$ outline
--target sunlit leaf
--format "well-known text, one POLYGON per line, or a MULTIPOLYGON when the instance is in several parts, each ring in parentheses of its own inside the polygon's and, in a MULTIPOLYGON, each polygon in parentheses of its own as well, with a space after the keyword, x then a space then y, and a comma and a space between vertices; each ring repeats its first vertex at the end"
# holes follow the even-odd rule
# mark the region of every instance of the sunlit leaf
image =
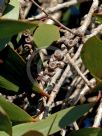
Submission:
POLYGON ((53 42, 57 41, 60 37, 60 35, 58 27, 53 25, 45 24, 40 25, 37 29, 36 29, 34 34, 33 39, 38 48, 46 48, 50 46, 53 42))
POLYGON ((0 18, 0 39, 7 38, 7 37, 11 37, 16 34, 26 29, 31 29, 29 28, 37 27, 37 22, 31 22, 33 23, 26 21, 19 21, 15 20, 5 19, 0 18))
MULTIPOLYGON (((11 123, 8 116, 1 106, 0 107, 0 131, 4 131, 5 132, 11 136, 12 136, 12 128, 11 123)), ((1 135, 0 134, 0 136, 1 136, 1 135)))
MULTIPOLYGON (((15 88, 16 86, 21 87, 21 86, 23 87, 25 83, 24 81, 26 81, 26 80, 22 78, 25 78, 26 71, 25 68, 26 63, 25 62, 18 54, 19 53, 16 53, 10 46, 6 46, 8 47, 4 47, 6 48, 0 52, 0 57, 3 61, 3 62, 0 66, 0 75, 6 79, 10 82, 13 82, 11 83, 15 84, 15 88)), ((5 86, 8 91, 10 88, 6 87, 6 83, 5 82, 5 86)), ((12 87, 11 89, 13 89, 12 87)), ((17 89, 16 90, 17 92, 17 89)))
POLYGON ((9 81, 5 78, 1 76, 0 77, 0 88, 3 88, 11 91, 18 92, 19 88, 18 86, 9 81))
POLYGON ((19 15, 19 1, 17 0, 10 0, 10 1, 6 8, 3 16, 2 17, 2 18, 9 19, 18 19, 19 15))
POLYGON ((81 59, 82 57, 83 62, 87 68, 88 68, 90 72, 96 79, 101 80, 102 78, 102 41, 97 37, 95 36, 91 38, 87 41, 86 42, 83 47, 81 54, 81 59))
POLYGON ((4 110, 5 110, 9 117, 11 121, 16 123, 31 122, 35 120, 28 114, 23 110, 14 104, 9 102, 10 101, 8 101, 2 96, 0 96, 0 107, 1 105, 4 110))
POLYGON ((32 130, 36 131, 35 130, 40 132, 43 133, 44 136, 46 136, 49 132, 49 136, 50 135, 61 130, 61 129, 66 127, 69 124, 73 122, 78 119, 92 107, 92 105, 88 104, 83 104, 85 105, 80 105, 75 107, 75 106, 62 110, 54 114, 50 115, 47 119, 39 121, 40 122, 34 123, 27 123, 19 125, 14 126, 13 129, 13 136, 19 136, 17 135, 21 136, 27 132, 32 129, 32 130), (50 133, 49 131, 50 129, 50 133))

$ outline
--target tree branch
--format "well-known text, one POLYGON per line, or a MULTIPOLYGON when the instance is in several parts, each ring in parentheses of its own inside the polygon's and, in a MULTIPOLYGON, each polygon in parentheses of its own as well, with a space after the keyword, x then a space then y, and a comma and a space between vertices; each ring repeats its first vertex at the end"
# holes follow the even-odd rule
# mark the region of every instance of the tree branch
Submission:
MULTIPOLYGON (((70 1, 59 4, 56 5, 56 6, 49 8, 45 10, 47 14, 48 13, 49 14, 57 12, 59 10, 64 9, 62 8, 67 8, 71 6, 75 5, 79 3, 91 1, 93 0, 72 0, 70 1)), ((42 13, 40 13, 40 14, 34 17, 30 18, 29 19, 29 20, 40 19, 46 16, 46 14, 42 13)))

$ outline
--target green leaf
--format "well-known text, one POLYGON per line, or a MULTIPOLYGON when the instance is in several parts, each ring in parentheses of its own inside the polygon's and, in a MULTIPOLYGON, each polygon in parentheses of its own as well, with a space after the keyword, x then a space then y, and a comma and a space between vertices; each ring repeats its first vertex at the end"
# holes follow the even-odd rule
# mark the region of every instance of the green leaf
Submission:
POLYGON ((100 128, 86 128, 82 129, 79 129, 81 130, 71 132, 68 136, 102 136, 102 129, 100 128))
POLYGON ((5 48, 7 43, 9 42, 11 38, 2 38, 4 39, 0 39, 0 51, 1 51, 5 48))
MULTIPOLYGON (((17 86, 21 87, 25 86, 25 82, 23 81, 26 81, 26 77, 25 79, 26 75, 25 76, 26 72, 26 64, 24 60, 18 55, 19 54, 15 52, 10 46, 6 46, 5 49, 0 52, 0 57, 3 61, 3 64, 0 65, 0 75, 17 86)), ((6 87, 6 83, 5 86, 7 89, 7 90, 11 88, 6 87)))
POLYGON ((37 22, 33 22, 23 21, 12 20, 8 19, 4 19, 0 18, 0 39, 6 38, 10 37, 9 38, 18 33, 26 29, 34 28, 35 27, 36 29, 37 25, 37 22))
POLYGON ((9 102, 10 101, 8 101, 2 96, 0 96, 0 106, 5 110, 9 117, 12 122, 16 123, 31 122, 35 120, 28 114, 23 110, 14 104, 9 102))
POLYGON ((87 68, 88 68, 90 72, 96 79, 101 80, 102 80, 102 41, 97 37, 95 36, 91 38, 87 41, 86 42, 83 47, 81 54, 81 59, 82 57, 83 62, 87 68))
POLYGON ((36 29, 34 34, 33 39, 38 48, 46 48, 50 46, 53 42, 57 41, 60 37, 59 28, 56 26, 47 24, 43 24, 41 25, 36 29))
POLYGON ((98 14, 94 15, 96 16, 96 22, 98 23, 102 23, 102 14, 98 14))
MULTIPOLYGON (((3 61, 3 64, 0 65, 0 74, 3 78, 8 80, 10 84, 11 82, 13 87, 13 85, 15 85, 11 90, 13 89, 14 92, 14 89, 17 93, 18 89, 20 91, 26 91, 24 90, 28 91, 31 90, 41 94, 42 96, 46 96, 48 97, 50 96, 46 93, 40 88, 38 83, 34 80, 33 80, 34 82, 32 83, 29 78, 27 74, 26 67, 26 62, 21 58, 23 57, 20 57, 18 53, 16 53, 10 46, 6 46, 8 47, 4 47, 6 48, 0 52, 0 57, 3 61)), ((10 89, 10 85, 8 89, 8 84, 6 84, 7 81, 5 80, 5 82, 1 82, 2 86, 2 88, 5 88, 8 90, 10 89), (4 84, 4 87, 3 86, 4 84)), ((29 69, 30 71, 30 67, 29 65, 29 69)))
POLYGON ((11 91, 18 92, 19 88, 19 87, 6 79, 4 77, 0 76, 0 87, 11 91))
MULTIPOLYGON (((28 74, 27 76, 26 63, 22 58, 22 57, 18 56, 20 55, 14 51, 10 46, 6 46, 5 49, 0 52, 0 57, 3 61, 3 64, 0 65, 0 75, 2 76, 1 83, 1 87, 6 89, 9 90, 11 88, 11 90, 15 91, 16 93, 19 89, 19 91, 26 91, 24 90, 28 91, 31 90, 35 92, 39 93, 43 96, 49 97, 50 96, 46 93, 40 88, 38 83, 34 80, 33 79, 33 84, 30 80, 28 74), (2 82, 2 78, 4 80, 5 78, 5 82, 2 82), (8 81, 9 83, 9 84, 7 83, 8 81), (12 89, 11 86, 13 87, 12 89)), ((30 71, 30 67, 29 65, 29 69, 30 71)))
MULTIPOLYGON (((0 107, 0 131, 4 131, 5 132, 11 136, 12 136, 12 128, 11 123, 8 117, 8 116, 1 106, 0 107)), ((1 136, 1 135, 0 134, 0 136, 1 136)))
POLYGON ((73 122, 78 119, 92 107, 92 105, 88 104, 83 104, 85 105, 80 105, 75 107, 75 106, 62 110, 54 114, 50 115, 47 119, 39 121, 40 122, 34 123, 26 123, 19 125, 14 126, 13 129, 13 136, 19 136, 17 135, 21 136, 30 130, 35 131, 35 130, 40 132, 43 133, 44 136, 46 136, 49 132, 49 136, 50 135, 61 130, 61 129, 66 127, 69 124, 73 122), (49 131, 50 129, 50 133, 49 131))
POLYGON ((32 85, 32 91, 36 92, 41 94, 41 96, 46 96, 48 98, 51 96, 48 94, 41 88, 40 87, 37 81, 34 80, 33 84, 32 85))
POLYGON ((10 1, 6 8, 3 16, 2 17, 2 18, 9 19, 15 19, 15 20, 19 18, 19 1, 17 0, 10 0, 10 1))
POLYGON ((0 131, 0 136, 8 136, 10 135, 2 131, 0 131))
POLYGON ((43 136, 43 134, 37 131, 29 131, 24 134, 21 136, 43 136))

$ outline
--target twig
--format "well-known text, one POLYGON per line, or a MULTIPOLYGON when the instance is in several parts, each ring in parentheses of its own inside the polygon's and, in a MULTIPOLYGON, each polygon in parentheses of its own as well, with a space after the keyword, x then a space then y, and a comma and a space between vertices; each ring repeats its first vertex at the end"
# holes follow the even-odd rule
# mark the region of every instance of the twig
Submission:
MULTIPOLYGON (((47 108, 50 107, 54 100, 56 96, 59 91, 59 90, 65 79, 68 74, 69 70, 70 72, 70 68, 69 63, 66 68, 58 82, 55 86, 50 95, 50 97, 47 104, 47 108)), ((71 58, 67 52, 67 58, 68 60, 71 64, 76 70, 81 77, 90 88, 92 88, 91 84, 90 83, 84 75, 83 73, 82 75, 82 73, 78 67, 75 63, 71 58)))
MULTIPOLYGON (((80 97, 85 95, 86 94, 90 91, 90 89, 86 84, 85 86, 82 90, 80 94, 80 97)), ((90 80, 90 83, 93 84, 94 87, 96 83, 96 80, 94 78, 90 80)))
POLYGON ((25 9, 24 14, 24 18, 26 18, 31 8, 32 4, 33 3, 29 1, 26 8, 25 9))
POLYGON ((47 104, 47 108, 50 107, 54 100, 59 91, 59 90, 65 79, 67 75, 70 70, 70 66, 68 65, 65 70, 58 82, 55 86, 50 95, 50 97, 47 104))
MULTIPOLYGON (((65 100, 67 102, 68 101, 68 103, 70 103, 71 105, 76 104, 80 98, 80 94, 83 87, 84 86, 84 82, 80 76, 76 76, 69 87, 69 89, 67 95, 66 95, 66 99, 65 100), (71 94, 71 96, 69 96, 69 93, 71 91, 71 92, 75 89, 75 91, 71 94), (68 97, 67 97, 68 94, 68 97), (75 88, 76 88, 76 89, 75 88)), ((85 71, 85 67, 83 67, 84 65, 83 64, 81 70, 83 73, 84 77, 89 71, 87 70, 85 71), (83 70, 82 69, 83 69, 83 70)), ((88 88, 89 88, 89 87, 88 88)))
POLYGON ((71 105, 75 105, 78 101, 80 97, 80 95, 81 89, 84 84, 84 81, 82 79, 78 85, 77 85, 76 89, 72 95, 68 98, 66 98, 65 102, 67 102, 71 105))
POLYGON ((74 67, 77 72, 85 82, 88 86, 90 88, 92 88, 92 85, 91 84, 83 74, 78 67, 73 60, 73 58, 72 60, 70 56, 67 52, 67 58, 72 66, 74 67))
MULTIPOLYGON (((84 88, 81 87, 84 85, 82 79, 79 85, 78 83, 75 91, 74 91, 72 95, 68 98, 66 96, 66 98, 65 102, 69 101, 67 102, 70 103, 72 105, 77 103, 79 99, 83 97, 85 94, 89 93, 89 90, 91 92, 89 87, 88 87, 86 84, 84 88)), ((95 82, 95 79, 91 79, 90 82, 90 83, 95 84, 96 80, 95 82)))
MULTIPOLYGON (((90 35, 86 35, 83 41, 84 44, 89 38, 90 38, 96 35, 102 31, 102 24, 98 26, 96 27, 98 28, 93 29, 90 35)), ((76 53, 73 58, 73 60, 76 60, 80 55, 82 48, 83 48, 83 44, 81 44, 78 49, 76 53)))
POLYGON ((66 30, 75 35, 80 37, 81 35, 80 34, 73 31, 61 23, 56 19, 54 18, 50 15, 40 6, 33 0, 29 0, 33 2, 32 3, 36 5, 44 14, 45 12, 45 14, 47 17, 48 18, 52 20, 62 28, 66 30))
MULTIPOLYGON (((75 5, 79 3, 91 1, 92 0, 73 0, 59 4, 56 5, 56 6, 49 8, 45 10, 47 14, 50 14, 55 12, 64 8, 67 8, 73 5, 75 5)), ((34 17, 27 19, 29 20, 40 19, 46 16, 46 14, 42 13, 40 13, 40 14, 34 17)))
POLYGON ((81 44, 78 49, 73 58, 73 60, 77 60, 80 55, 83 45, 84 44, 81 44))
POLYGON ((83 35, 84 35, 91 21, 92 16, 94 12, 97 8, 99 3, 99 0, 93 0, 93 2, 88 14, 87 15, 87 16, 84 21, 81 27, 78 28, 79 33, 83 35))
POLYGON ((102 117, 102 100, 101 98, 100 104, 97 110, 97 116, 96 114, 94 122, 93 127, 99 127, 100 126, 100 122, 102 117))
POLYGON ((67 131, 66 129, 62 129, 61 132, 61 136, 65 136, 67 131))
POLYGON ((55 85, 56 82, 60 75, 61 75, 62 69, 58 68, 57 67, 55 75, 53 76, 51 80, 50 85, 55 85))
POLYGON ((58 106, 63 104, 63 101, 58 101, 56 102, 51 105, 51 109, 58 106))
MULTIPOLYGON (((102 31, 102 24, 98 26, 96 27, 98 28, 93 29, 90 35, 86 35, 84 39, 83 37, 84 40, 83 41, 84 44, 90 37, 91 39, 91 37, 96 35, 102 31)), ((78 49, 73 58, 73 60, 76 60, 80 55, 81 51, 83 47, 83 44, 81 44, 78 49)))
POLYGON ((79 127, 76 121, 74 123, 73 121, 73 125, 75 129, 75 130, 79 130, 79 127))
POLYGON ((101 32, 102 30, 102 24, 98 26, 96 27, 98 28, 93 29, 91 33, 91 34, 86 36, 85 41, 87 40, 93 36, 94 36, 101 32))

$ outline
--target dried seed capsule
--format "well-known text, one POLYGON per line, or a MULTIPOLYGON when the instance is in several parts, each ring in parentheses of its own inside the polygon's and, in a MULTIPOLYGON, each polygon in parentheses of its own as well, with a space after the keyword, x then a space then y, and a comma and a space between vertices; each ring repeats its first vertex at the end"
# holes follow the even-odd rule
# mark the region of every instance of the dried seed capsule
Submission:
POLYGON ((51 62, 49 63, 49 67, 51 70, 55 70, 56 66, 57 68, 57 63, 55 62, 51 62))
POLYGON ((24 44, 25 49, 27 46, 30 50, 32 47, 32 45, 30 44, 24 44))
POLYGON ((44 72, 44 75, 47 75, 49 73, 47 67, 44 72))
POLYGON ((63 60, 65 64, 66 62, 66 64, 69 63, 69 61, 66 55, 63 60))
POLYGON ((23 35, 26 37, 28 37, 30 34, 28 30, 26 31, 24 31, 23 35))
POLYGON ((62 69, 63 67, 64 69, 65 63, 64 62, 60 61, 57 65, 58 67, 62 69))
POLYGON ((63 55, 61 50, 56 50, 54 54, 54 57, 58 60, 62 60, 63 59, 63 55))
POLYGON ((43 76, 42 80, 45 82, 47 82, 51 79, 50 78, 48 75, 44 75, 46 76, 43 76))
POLYGON ((38 74, 41 78, 43 75, 43 71, 42 71, 38 74))
POLYGON ((61 46, 62 51, 63 49, 64 51, 67 47, 63 44, 61 46))
POLYGON ((53 71, 54 72, 49 72, 48 75, 52 77, 53 75, 54 77, 55 72, 53 71))
POLYGON ((30 36, 26 38, 25 37, 25 42, 29 44, 30 42, 31 44, 32 40, 30 36))
POLYGON ((53 62, 54 61, 52 56, 50 59, 50 62, 53 62))

